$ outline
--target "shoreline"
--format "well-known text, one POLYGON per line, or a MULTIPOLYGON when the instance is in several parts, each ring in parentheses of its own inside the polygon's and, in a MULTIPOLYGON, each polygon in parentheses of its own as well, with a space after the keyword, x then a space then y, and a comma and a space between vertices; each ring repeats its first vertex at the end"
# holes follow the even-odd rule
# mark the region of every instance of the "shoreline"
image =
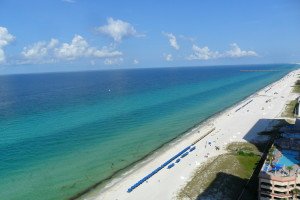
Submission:
MULTIPOLYGON (((252 94, 214 114, 200 122, 196 124, 192 127, 183 132, 158 148, 152 151, 148 154, 125 168, 121 169, 114 174, 108 178, 98 183, 77 195, 72 197, 71 199, 77 199, 75 198, 83 199, 92 199, 96 198, 102 199, 101 196, 104 193, 112 189, 116 185, 120 183, 123 179, 127 178, 136 173, 141 168, 147 166, 149 162, 152 162, 165 151, 176 148, 176 146, 185 140, 188 140, 191 136, 196 134, 200 132, 206 132, 202 129, 212 128, 210 127, 213 126, 215 120, 223 116, 227 113, 233 110, 237 112, 242 109, 250 103, 251 104, 250 100, 256 96, 261 92, 268 92, 272 87, 291 75, 291 74, 296 72, 298 70, 293 70, 288 73, 279 79, 257 90, 252 94)), ((147 173, 148 171, 144 172, 147 173)))

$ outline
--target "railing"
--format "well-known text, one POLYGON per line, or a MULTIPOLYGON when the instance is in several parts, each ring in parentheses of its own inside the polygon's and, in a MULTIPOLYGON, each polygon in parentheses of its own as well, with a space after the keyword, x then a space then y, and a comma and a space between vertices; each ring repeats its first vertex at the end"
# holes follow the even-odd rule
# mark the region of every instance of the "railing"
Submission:
POLYGON ((260 173, 259 176, 260 178, 265 179, 276 181, 283 182, 292 181, 296 181, 297 177, 295 176, 291 176, 283 177, 265 173, 260 173))

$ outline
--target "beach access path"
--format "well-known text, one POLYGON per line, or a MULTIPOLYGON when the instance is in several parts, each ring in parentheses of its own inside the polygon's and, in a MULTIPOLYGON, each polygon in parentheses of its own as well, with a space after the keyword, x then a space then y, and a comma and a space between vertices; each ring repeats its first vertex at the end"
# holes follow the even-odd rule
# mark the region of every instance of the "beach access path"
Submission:
POLYGON ((271 84, 239 103, 215 116, 204 123, 193 129, 178 140, 170 143, 164 150, 154 154, 154 155, 122 178, 109 186, 98 190, 97 189, 88 194, 80 198, 83 199, 110 200, 130 200, 138 200, 145 199, 149 200, 168 199, 175 199, 178 192, 187 182, 192 176, 196 169, 210 158, 225 153, 225 149, 228 144, 232 142, 250 142, 256 140, 265 140, 267 136, 258 136, 257 133, 265 130, 274 125, 272 119, 281 118, 281 114, 287 104, 290 100, 294 99, 298 96, 292 92, 293 86, 298 77, 300 70, 294 70, 279 80, 271 84), (128 194, 127 189, 144 177, 180 151, 198 140, 200 140, 195 144, 196 149, 170 169, 166 167, 128 194), (216 151, 216 146, 221 149, 216 151), (212 129, 212 133, 207 134, 212 129), (206 134, 201 140, 199 139, 206 134))

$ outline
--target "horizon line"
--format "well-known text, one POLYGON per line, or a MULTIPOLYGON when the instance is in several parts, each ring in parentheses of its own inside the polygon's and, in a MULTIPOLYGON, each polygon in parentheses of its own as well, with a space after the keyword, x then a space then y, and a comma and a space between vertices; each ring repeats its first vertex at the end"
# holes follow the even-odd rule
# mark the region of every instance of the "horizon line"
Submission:
POLYGON ((88 72, 107 71, 126 70, 137 70, 152 69, 156 69, 175 68, 187 68, 200 67, 198 68, 205 67, 217 67, 236 66, 246 66, 265 65, 300 65, 300 63, 258 63, 254 64, 229 64, 205 65, 198 65, 178 66, 168 66, 160 67, 162 66, 156 67, 133 67, 113 68, 97 69, 77 70, 69 70, 55 71, 35 72, 23 73, 25 72, 17 73, 5 73, 1 74, 0 72, 0 76, 14 75, 18 75, 43 74, 50 74, 69 73, 73 73, 88 72))

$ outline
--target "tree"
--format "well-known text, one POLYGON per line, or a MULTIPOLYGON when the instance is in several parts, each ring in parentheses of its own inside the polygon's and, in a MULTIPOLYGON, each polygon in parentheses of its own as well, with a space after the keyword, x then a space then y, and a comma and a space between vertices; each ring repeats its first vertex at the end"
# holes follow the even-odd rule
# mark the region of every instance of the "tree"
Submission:
POLYGON ((288 166, 285 168, 289 171, 289 175, 290 175, 290 171, 293 170, 293 166, 288 166))
POLYGON ((275 157, 274 154, 275 147, 274 146, 270 146, 272 147, 270 148, 267 156, 267 161, 269 161, 270 165, 273 165, 273 161, 275 157))
POLYGON ((269 152, 267 158, 267 159, 269 162, 271 166, 272 166, 274 158, 275 158, 272 152, 269 152))

